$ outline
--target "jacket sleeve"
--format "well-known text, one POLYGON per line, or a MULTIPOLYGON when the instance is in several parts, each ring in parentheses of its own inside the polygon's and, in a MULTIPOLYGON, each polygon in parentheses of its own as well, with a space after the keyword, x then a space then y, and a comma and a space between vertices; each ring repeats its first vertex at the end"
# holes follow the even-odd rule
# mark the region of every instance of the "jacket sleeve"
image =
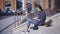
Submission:
POLYGON ((46 14, 47 13, 43 12, 41 14, 40 12, 38 19, 39 17, 40 21, 45 21, 46 19, 46 14))

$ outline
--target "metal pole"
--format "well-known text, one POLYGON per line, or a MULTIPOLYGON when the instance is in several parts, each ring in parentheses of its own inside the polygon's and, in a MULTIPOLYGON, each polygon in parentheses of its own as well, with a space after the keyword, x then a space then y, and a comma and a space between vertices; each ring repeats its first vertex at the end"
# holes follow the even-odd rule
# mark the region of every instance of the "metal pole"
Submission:
POLYGON ((15 22, 14 26, 16 27, 16 22, 15 11, 14 14, 14 22, 15 22))

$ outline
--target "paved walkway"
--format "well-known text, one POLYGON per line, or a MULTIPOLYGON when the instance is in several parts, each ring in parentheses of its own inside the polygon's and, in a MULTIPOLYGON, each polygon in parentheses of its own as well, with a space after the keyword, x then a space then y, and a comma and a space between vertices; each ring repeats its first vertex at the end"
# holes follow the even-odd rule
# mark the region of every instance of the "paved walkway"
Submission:
POLYGON ((10 17, 12 16, 0 16, 0 20, 2 20, 10 17))
MULTIPOLYGON (((47 22, 49 19, 53 20, 53 23, 50 25, 53 25, 49 27, 43 26, 39 26, 39 30, 34 30, 30 29, 30 33, 25 32, 21 32, 26 29, 26 25, 21 24, 23 25, 21 25, 17 28, 13 30, 12 34, 60 34, 60 13, 55 15, 51 17, 49 17, 47 18, 47 22)), ((33 26, 32 24, 31 26, 33 26)))
MULTIPOLYGON (((4 31, 0 34, 11 34, 12 31, 10 30, 15 27, 15 23, 14 25, 15 22, 13 22, 16 20, 17 22, 17 16, 15 16, 15 18, 15 20, 14 20, 14 16, 11 16, 11 17, 4 19, 0 20, 0 31, 4 31)), ((25 16, 21 15, 23 16, 18 16, 18 21, 17 26, 18 24, 19 23, 23 20, 25 16)))

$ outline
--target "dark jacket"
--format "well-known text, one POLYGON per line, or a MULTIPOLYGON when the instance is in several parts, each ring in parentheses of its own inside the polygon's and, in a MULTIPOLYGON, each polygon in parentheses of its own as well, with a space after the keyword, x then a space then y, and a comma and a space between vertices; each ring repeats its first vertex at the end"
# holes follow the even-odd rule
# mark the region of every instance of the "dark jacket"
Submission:
POLYGON ((45 24, 46 16, 46 15, 45 11, 40 11, 42 12, 39 12, 37 16, 39 17, 37 18, 41 20, 39 21, 38 21, 37 25, 45 24))

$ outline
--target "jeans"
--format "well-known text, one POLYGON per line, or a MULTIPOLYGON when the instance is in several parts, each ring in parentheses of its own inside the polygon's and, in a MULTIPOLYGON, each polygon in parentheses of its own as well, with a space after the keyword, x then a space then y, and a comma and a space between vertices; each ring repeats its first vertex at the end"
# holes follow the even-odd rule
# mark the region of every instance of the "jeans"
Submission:
POLYGON ((28 19, 26 22, 27 24, 28 29, 29 28, 31 23, 35 25, 37 24, 37 21, 32 19, 28 19))

